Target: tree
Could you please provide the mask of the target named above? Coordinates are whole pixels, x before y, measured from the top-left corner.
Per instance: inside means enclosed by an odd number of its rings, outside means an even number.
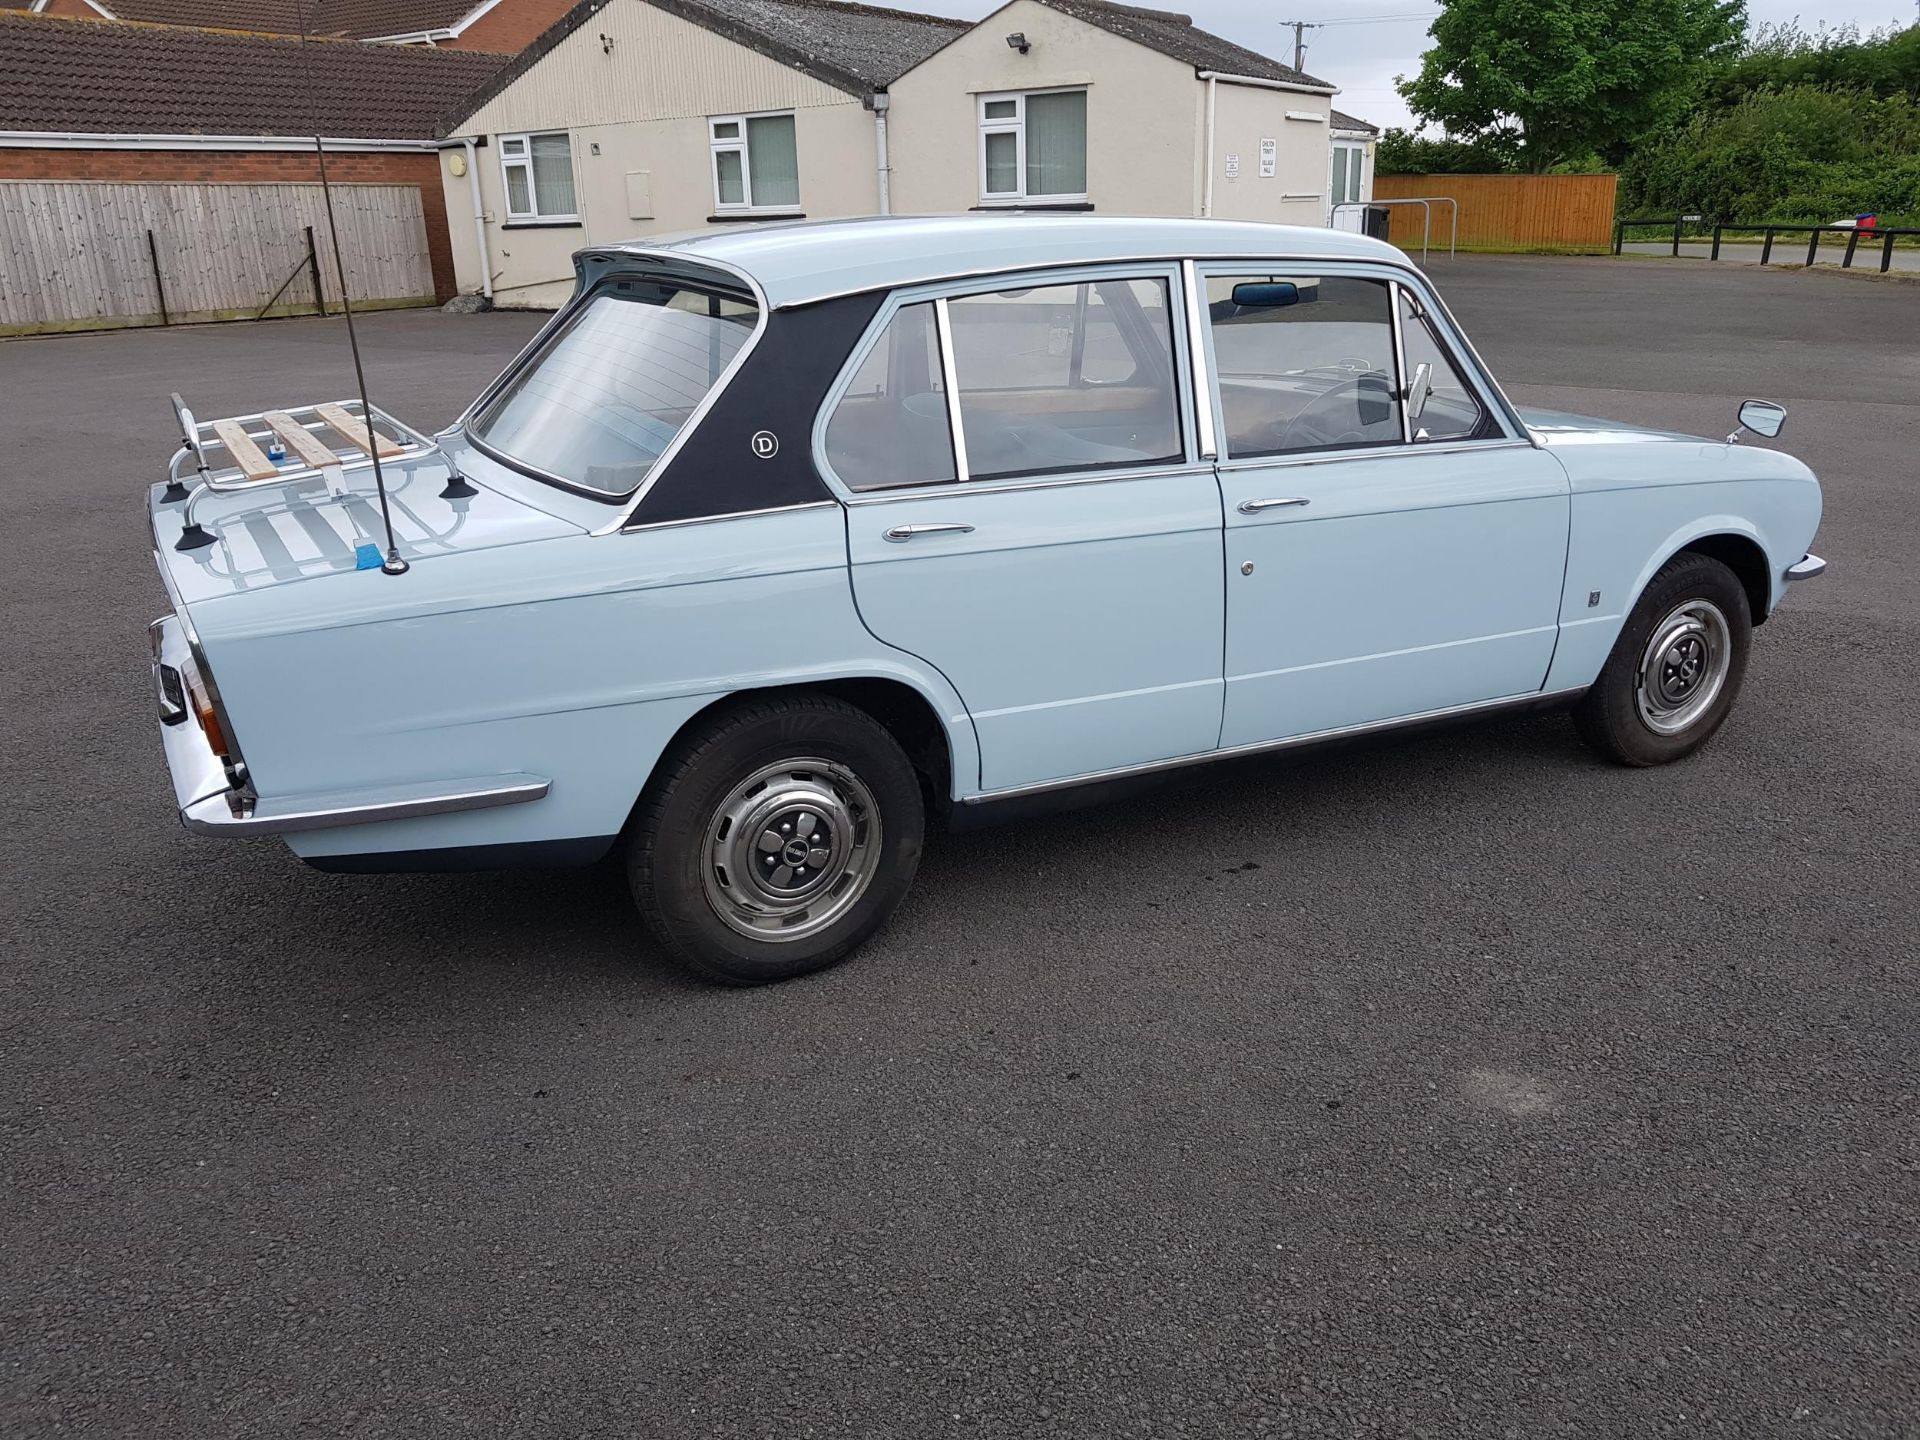
[[[1735,45],[1744,30],[1744,0],[1441,0],[1444,9],[1431,28],[1432,47],[1424,54],[1420,73],[1398,87],[1416,115],[1463,139],[1494,147],[1513,146],[1524,168],[1544,173],[1555,164],[1594,155],[1616,162],[1634,141],[1669,119],[1683,107],[1707,59]]]

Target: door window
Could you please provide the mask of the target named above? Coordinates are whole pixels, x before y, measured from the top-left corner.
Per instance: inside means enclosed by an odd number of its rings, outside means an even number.
[[[1404,443],[1393,346],[1391,287],[1383,280],[1250,274],[1206,278],[1214,367],[1222,411],[1225,455],[1242,457]]]
[[[1473,437],[1481,430],[1486,412],[1434,333],[1421,305],[1409,291],[1400,290],[1403,341],[1407,375],[1417,378],[1421,364],[1429,366],[1430,393],[1420,413],[1411,417],[1415,440],[1455,440]]]
[[[828,463],[844,484],[856,491],[951,482],[957,479],[946,400],[931,301],[899,308],[864,359],[828,421],[823,442]]]
[[[947,303],[965,454],[971,479],[1170,463],[1184,459],[1174,375],[1169,284],[1156,277],[1044,285],[955,298]]]

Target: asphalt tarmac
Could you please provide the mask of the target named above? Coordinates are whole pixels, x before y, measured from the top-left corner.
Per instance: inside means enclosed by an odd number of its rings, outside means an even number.
[[[0,343],[0,598],[9,689],[0,923],[0,1435],[433,1437],[1912,1436],[1920,1422],[1920,1137],[1914,1126],[1920,665],[1920,285],[1723,265],[1464,258],[1433,270],[1461,320],[1518,401],[1719,435],[1748,394],[1790,406],[1782,444],[1824,475],[1828,571],[1760,632],[1740,707],[1698,758],[1658,771],[1609,768],[1550,715],[1295,763],[1243,763],[1115,804],[938,841],[896,923],[852,964],[762,992],[712,990],[669,970],[643,940],[618,872],[339,878],[307,870],[272,840],[219,844],[179,829],[155,734],[143,626],[165,603],[149,557],[140,496],[174,445],[168,390],[210,415],[347,393],[351,376],[339,321],[290,321]],[[532,316],[382,313],[361,322],[376,403],[440,425],[525,341]]]

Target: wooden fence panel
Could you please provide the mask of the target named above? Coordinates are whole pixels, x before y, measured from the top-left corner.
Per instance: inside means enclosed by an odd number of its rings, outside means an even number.
[[[160,323],[161,305],[153,274],[157,254],[167,313],[174,322],[252,317],[292,277],[271,313],[311,313],[314,307],[305,229],[312,225],[328,311],[338,310],[339,296],[322,192],[317,184],[213,184],[70,181],[0,181],[0,335]],[[413,185],[353,185],[332,187],[351,296],[357,305],[431,304],[434,290],[420,191]]]
[[[1617,179],[1615,175],[1380,175],[1374,181],[1375,198],[1452,197],[1459,205],[1459,248],[1496,251],[1607,252],[1611,249]],[[1419,250],[1422,230],[1421,206],[1392,206],[1391,240],[1402,248]],[[1448,230],[1447,206],[1433,206],[1432,246],[1444,252]]]

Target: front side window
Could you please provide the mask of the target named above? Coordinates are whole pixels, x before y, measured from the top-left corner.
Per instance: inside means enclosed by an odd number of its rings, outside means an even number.
[[[1404,443],[1392,330],[1393,290],[1386,281],[1339,277],[1249,274],[1207,277],[1206,286],[1214,370],[1218,386],[1226,455],[1238,457]]]
[[[509,221],[571,221],[577,219],[577,202],[568,133],[562,132],[500,136],[500,150]]]
[[[1075,89],[980,96],[979,106],[981,198],[988,202],[1046,201],[1084,201],[1087,191],[1087,91]]]
[[[755,330],[758,312],[751,300],[670,281],[622,280],[590,296],[469,425],[469,433],[488,448],[572,488],[611,499],[635,492]]]
[[[721,211],[794,210],[799,206],[799,190],[795,117],[790,114],[713,117],[710,122],[710,142],[716,210]]]
[[[1173,359],[1168,281],[1155,277],[1055,284],[953,298],[947,305],[964,447],[971,479],[1169,463],[1183,459]]]
[[[1410,292],[1401,290],[1400,297],[1406,370],[1410,381],[1418,381],[1421,366],[1426,364],[1426,399],[1418,414],[1411,416],[1415,441],[1438,441],[1471,438],[1480,432],[1487,413],[1431,328],[1423,308]]]

